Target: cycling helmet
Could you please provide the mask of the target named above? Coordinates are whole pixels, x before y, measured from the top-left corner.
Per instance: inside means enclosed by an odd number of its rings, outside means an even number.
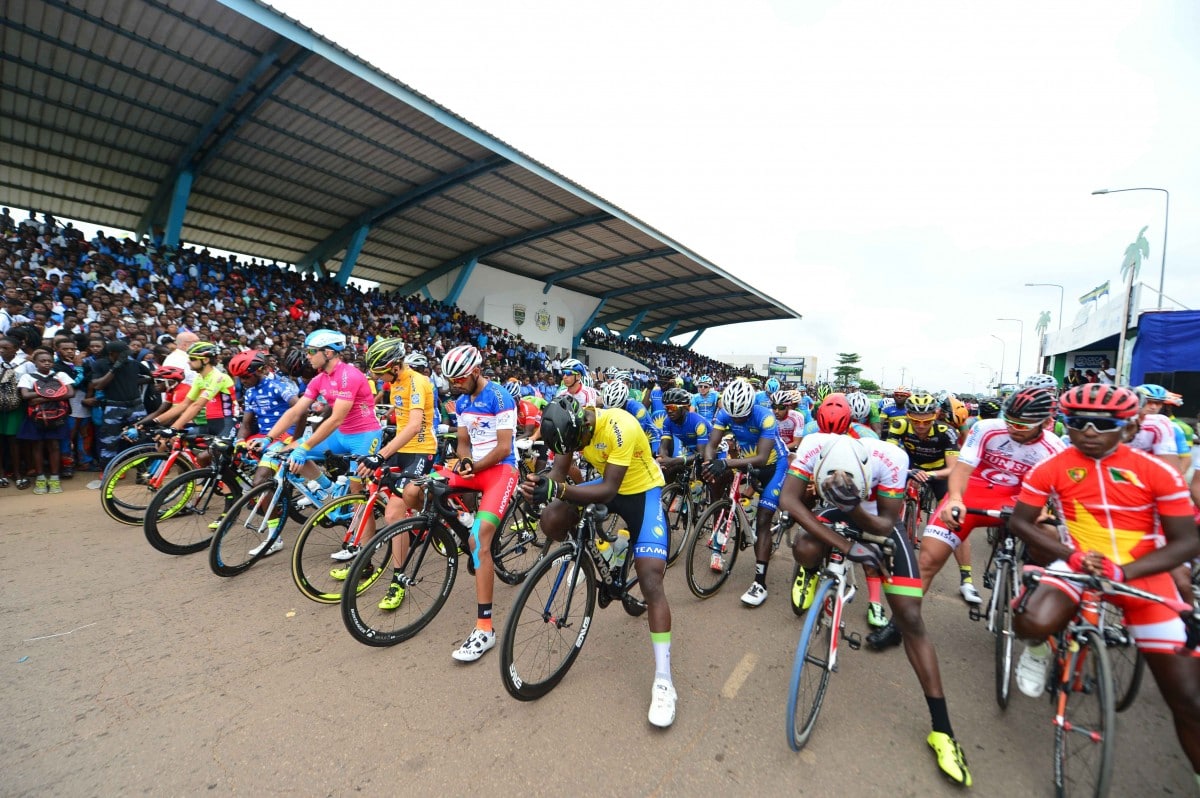
[[[282,368],[285,374],[291,377],[297,377],[301,376],[307,364],[304,351],[300,349],[291,349],[286,352],[281,361]]]
[[[584,409],[575,398],[568,394],[558,396],[543,408],[540,428],[542,437],[550,450],[558,454],[562,454],[579,448],[586,418]]]
[[[1167,405],[1179,407],[1183,405],[1183,398],[1181,394],[1168,391],[1164,403]]]
[[[690,405],[691,399],[691,394],[683,388],[676,387],[664,391],[662,395],[662,400],[665,405]]]
[[[402,361],[406,353],[406,347],[402,340],[395,338],[381,338],[373,342],[367,349],[365,355],[365,363],[368,369],[373,372],[380,372],[386,370]]]
[[[417,352],[412,352],[405,357],[404,360],[405,364],[412,368],[420,368],[424,369],[429,367],[428,359],[423,353]]]
[[[822,401],[832,393],[832,386],[827,383],[823,383],[817,386],[816,394],[818,402]]]
[[[765,387],[766,392],[773,394],[779,391],[781,387],[779,380],[773,377],[766,380]]]
[[[1143,404],[1148,401],[1165,402],[1167,398],[1167,391],[1163,386],[1155,384],[1143,384],[1134,389],[1140,398]]]
[[[510,394],[515,401],[519,401],[521,397],[521,382],[514,380],[510,380],[504,383],[505,390]]]
[[[1059,386],[1057,380],[1049,374],[1040,373],[1031,375],[1024,381],[1023,387],[1030,388],[1048,388],[1057,390]]]
[[[998,418],[1001,411],[1001,404],[997,399],[984,399],[979,402],[979,419],[993,419]]]
[[[1055,411],[1055,396],[1052,390],[1045,388],[1023,388],[1010,396],[1004,404],[1003,411],[1004,416],[1008,419],[1032,422],[1043,421],[1052,417]]]
[[[713,378],[709,375],[702,375],[697,379],[696,383],[699,387],[699,385],[713,385]]]
[[[620,371],[617,367],[611,366],[605,369],[605,374],[608,379],[615,379]]]
[[[761,388],[762,383],[760,378],[756,376],[751,376],[747,378],[742,378],[747,380],[751,386],[757,390]]]
[[[1072,388],[1065,392],[1060,400],[1060,406],[1066,415],[1087,414],[1105,414],[1120,419],[1128,419],[1137,415],[1139,404],[1138,395],[1128,388],[1097,383],[1090,383]]]
[[[188,358],[207,359],[213,359],[219,356],[221,350],[215,344],[208,342],[200,341],[190,346],[187,351]]]
[[[265,366],[266,362],[263,352],[255,350],[248,350],[232,357],[228,365],[228,372],[231,376],[240,378]]]
[[[842,393],[830,393],[820,404],[815,411],[814,416],[820,432],[835,434],[844,434],[849,430],[852,420],[852,411],[846,395]]]
[[[970,412],[966,404],[957,398],[952,396],[946,401],[949,405],[946,416],[947,420],[952,420],[957,428],[961,428],[966,422],[970,415]]]
[[[910,395],[905,404],[905,411],[908,416],[913,417],[924,417],[931,418],[935,416],[938,404],[936,399],[932,396],[928,394]]]
[[[633,382],[633,378],[632,373],[626,370],[622,370],[617,372],[615,379],[625,382],[627,385]]]
[[[605,408],[624,408],[629,396],[629,388],[625,383],[619,380],[611,380],[604,383],[601,392],[601,397]]]
[[[852,419],[859,422],[864,422],[870,417],[871,401],[864,393],[855,392],[846,396],[851,411]]]
[[[657,376],[659,381],[668,380],[673,380],[677,375],[676,369],[671,368],[664,368],[658,371]]]
[[[337,352],[344,351],[346,344],[346,336],[338,331],[327,329],[318,329],[308,334],[304,342],[305,348],[330,349]]]
[[[895,407],[896,403],[894,399],[890,397],[885,397],[880,400],[879,405],[881,411],[894,407]]]
[[[441,369],[444,376],[448,379],[460,379],[467,376],[476,368],[480,367],[482,363],[482,358],[478,349],[470,345],[462,345],[452,349],[446,353],[441,362]]]
[[[906,398],[910,397],[912,394],[910,390],[906,387],[901,386],[894,389],[892,393],[894,399],[898,401],[901,397]]]
[[[777,407],[795,407],[799,405],[801,398],[799,391],[789,389],[785,389],[775,392],[771,397],[772,404]]]
[[[180,368],[172,366],[161,366],[153,371],[151,375],[153,379],[177,382],[182,382],[185,378],[185,372]]]
[[[724,409],[732,417],[741,418],[749,415],[754,404],[756,391],[750,383],[743,379],[734,379],[722,392],[721,402]]]
[[[587,368],[580,360],[573,358],[568,358],[562,362],[561,369],[564,374],[569,373],[573,373],[582,376],[587,375]]]

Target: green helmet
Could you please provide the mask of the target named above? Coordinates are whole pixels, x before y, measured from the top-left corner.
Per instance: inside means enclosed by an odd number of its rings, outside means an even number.
[[[833,392],[831,384],[823,383],[817,386],[817,396],[818,402],[822,401]]]
[[[366,367],[373,372],[382,372],[395,364],[403,361],[406,353],[406,347],[402,340],[395,337],[375,340],[368,348],[365,355]]]

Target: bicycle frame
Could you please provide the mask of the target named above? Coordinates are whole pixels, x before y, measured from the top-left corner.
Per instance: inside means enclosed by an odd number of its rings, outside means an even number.
[[[578,574],[578,569],[572,567],[577,561],[581,552],[586,552],[594,565],[600,587],[602,609],[613,599],[625,600],[628,596],[628,589],[632,586],[628,578],[628,569],[632,567],[633,557],[628,556],[619,569],[613,568],[600,552],[596,540],[601,528],[601,523],[609,514],[605,505],[588,505],[581,513],[580,519],[573,533],[562,541],[573,548],[572,554],[563,562],[543,609],[543,618],[548,621],[553,620],[558,628],[566,626],[565,619],[569,617],[574,596],[573,592],[568,593],[566,605],[561,618],[553,619],[550,609],[564,578],[569,574]],[[586,629],[581,629],[581,636],[586,635]]]
[[[731,503],[731,511],[725,516],[719,529],[713,529],[722,535],[720,553],[726,553],[729,540],[732,538],[732,529],[734,513],[739,514],[743,523],[742,528],[755,533],[756,519],[751,519],[741,502],[741,486],[747,476],[742,469],[734,469],[727,497]],[[740,542],[741,547],[745,548],[750,545],[750,536],[743,536]]]

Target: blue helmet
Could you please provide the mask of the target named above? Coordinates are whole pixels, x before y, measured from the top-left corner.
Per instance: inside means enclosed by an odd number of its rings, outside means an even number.
[[[703,375],[698,378],[697,383],[699,385],[713,385],[713,380],[711,376],[707,375]]]
[[[334,330],[326,329],[318,329],[308,334],[304,342],[305,348],[323,349],[327,348],[339,352],[344,350],[346,343],[346,339],[345,335]]]
[[[780,390],[780,383],[777,378],[771,377],[766,381],[765,388],[768,393],[773,394]]]
[[[1163,402],[1167,399],[1167,391],[1163,386],[1155,384],[1144,384],[1137,387],[1135,390],[1142,402],[1150,401]]]

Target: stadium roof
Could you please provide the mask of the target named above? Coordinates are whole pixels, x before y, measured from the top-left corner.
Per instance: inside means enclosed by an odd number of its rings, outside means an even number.
[[[639,328],[643,335],[677,334],[733,323],[795,317],[799,314],[303,26],[256,0],[7,0],[0,50],[0,188],[5,204],[144,233],[154,227],[178,230],[182,240],[283,262],[312,265],[411,292],[471,261],[604,299],[592,323]]]

